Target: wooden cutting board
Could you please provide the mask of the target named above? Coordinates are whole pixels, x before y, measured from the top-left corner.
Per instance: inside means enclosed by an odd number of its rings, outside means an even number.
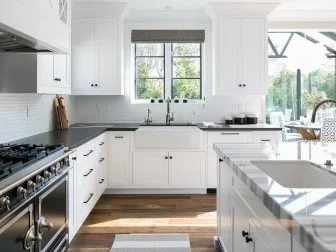
[[[63,100],[65,99],[59,95],[56,95],[56,98],[55,103],[58,120],[60,127],[63,130],[69,128],[69,123],[65,106]]]

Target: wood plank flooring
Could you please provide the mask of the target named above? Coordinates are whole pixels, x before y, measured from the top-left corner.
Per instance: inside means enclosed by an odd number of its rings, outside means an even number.
[[[211,252],[215,251],[213,244],[213,238],[216,232],[216,198],[215,194],[208,194],[206,195],[103,195],[96,205],[75,237],[70,245],[69,252],[108,252],[112,245],[115,234],[124,233],[188,233],[190,237],[191,248],[193,252]]]

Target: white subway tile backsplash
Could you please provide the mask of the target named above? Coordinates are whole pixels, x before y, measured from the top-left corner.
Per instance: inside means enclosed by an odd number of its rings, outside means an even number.
[[[139,104],[131,103],[129,96],[81,96],[76,98],[75,107],[77,122],[97,122],[101,123],[116,122],[128,122],[141,123],[147,115],[147,108],[151,108],[151,115],[154,123],[165,122],[166,104]],[[171,112],[174,112],[175,122],[200,122],[204,121],[223,122],[226,115],[234,114],[240,112],[256,112],[260,117],[262,108],[262,96],[213,96],[208,98],[205,103],[191,104],[193,103],[183,104],[171,103]]]
[[[54,105],[54,95],[23,94],[0,94],[0,143],[3,143],[26,137],[48,131],[57,128],[56,115]],[[74,97],[68,96],[64,96],[69,119],[72,124],[74,121]]]

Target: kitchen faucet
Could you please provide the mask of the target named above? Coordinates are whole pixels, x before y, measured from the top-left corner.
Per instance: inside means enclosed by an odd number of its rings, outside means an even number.
[[[166,125],[170,125],[170,122],[173,121],[174,121],[174,116],[173,112],[170,116],[170,107],[171,99],[169,97],[166,99],[167,107],[166,121]]]
[[[147,118],[144,119],[146,120],[144,120],[146,124],[146,125],[150,125],[151,122],[152,124],[152,118],[150,118],[151,111],[148,107],[147,114]]]

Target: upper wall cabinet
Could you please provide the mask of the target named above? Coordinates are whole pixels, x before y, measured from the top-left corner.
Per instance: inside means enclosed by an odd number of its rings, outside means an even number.
[[[81,95],[124,95],[124,90],[122,72],[123,67],[122,54],[122,36],[121,19],[119,13],[106,13],[105,7],[108,9],[115,4],[97,4],[93,5],[87,4],[76,4],[74,8],[75,15],[72,21],[72,94]]]
[[[218,21],[218,27],[217,32],[218,36],[217,67],[217,79],[215,91],[216,95],[240,94],[242,93],[249,94],[266,94],[267,63],[266,38],[265,20],[256,18],[220,18]]]
[[[13,0],[9,1],[2,1],[2,5],[0,9],[0,28],[19,36],[26,38],[35,42],[51,51],[59,53],[70,53],[71,49],[71,14],[71,0]]]
[[[71,94],[70,71],[70,55],[46,54],[41,53],[35,54],[30,54],[4,53],[0,55],[0,93],[28,93],[51,94]]]
[[[267,93],[267,67],[268,63],[267,54],[267,15],[277,4],[231,4],[218,4],[210,4],[210,13],[212,14],[214,23],[214,49],[213,53],[215,66],[215,78],[213,91],[214,95],[237,95],[241,94],[252,95],[262,95]]]

